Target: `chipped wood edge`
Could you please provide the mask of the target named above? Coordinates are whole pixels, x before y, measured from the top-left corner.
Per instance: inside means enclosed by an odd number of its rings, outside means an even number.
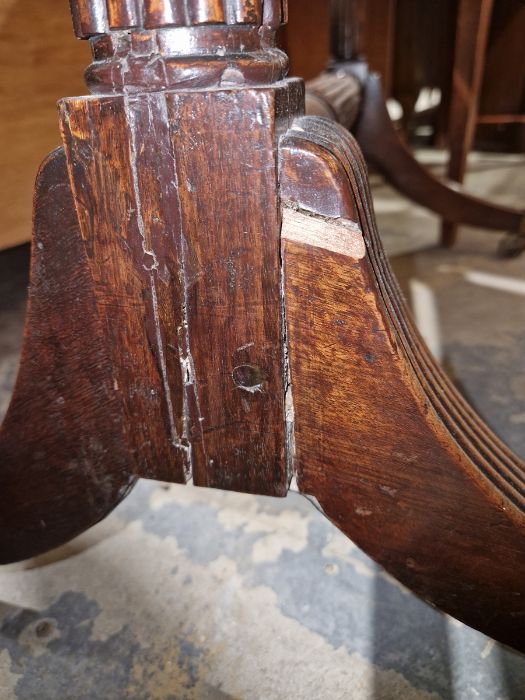
[[[281,236],[283,240],[323,249],[358,260],[364,259],[366,253],[366,247],[361,228],[356,222],[344,218],[332,219],[314,215],[285,205],[282,211],[282,231]]]

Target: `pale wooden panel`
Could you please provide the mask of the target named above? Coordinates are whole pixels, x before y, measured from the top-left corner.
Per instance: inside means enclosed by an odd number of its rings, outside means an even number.
[[[75,39],[67,0],[0,0],[0,249],[27,242],[31,236],[32,192],[37,168],[48,152],[59,146],[61,142],[58,125],[56,102],[62,96],[84,94],[83,71],[90,61],[89,45]]]

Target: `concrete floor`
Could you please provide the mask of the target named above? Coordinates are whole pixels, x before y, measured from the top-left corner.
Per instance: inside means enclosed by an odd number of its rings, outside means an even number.
[[[282,500],[142,482],[108,519],[67,546],[38,559],[0,569],[0,700],[168,700],[235,699],[468,700],[523,700],[525,696],[525,660],[466,627],[432,610],[396,583],[325,520],[308,502],[295,493]],[[503,262],[494,257],[498,235],[464,230],[454,252],[436,249],[437,219],[395,195],[379,180],[374,178],[374,194],[380,229],[404,289],[415,301],[415,309],[433,348],[468,399],[516,452],[525,458],[525,258]],[[22,324],[28,251],[20,249],[0,255],[0,414],[6,405],[15,374]],[[468,184],[475,192],[520,205],[525,177],[522,159],[473,157]],[[430,152],[421,154],[430,165],[439,169],[440,157]]]

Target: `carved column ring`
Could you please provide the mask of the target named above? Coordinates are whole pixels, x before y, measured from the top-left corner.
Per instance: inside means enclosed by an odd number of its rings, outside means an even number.
[[[91,38],[94,60],[85,73],[86,82],[91,92],[95,94],[146,92],[173,89],[224,87],[271,84],[283,79],[287,75],[288,61],[285,53],[271,46],[261,34],[261,27],[185,27],[147,31],[116,32]]]
[[[240,25],[266,26],[275,30],[287,20],[287,0],[70,0],[76,33],[79,38],[87,38],[99,34],[106,34],[113,30],[138,29],[159,29],[169,27],[174,27],[223,24],[231,26]]]
[[[71,7],[77,36],[91,39],[94,61],[86,72],[86,81],[91,93],[108,94],[180,89],[272,84],[284,78],[289,67],[286,55],[275,48],[277,28],[286,20],[286,0],[170,0],[71,0]]]
[[[151,57],[154,53],[164,57],[201,56],[215,56],[236,55],[258,51],[269,47],[261,34],[261,27],[247,26],[225,27],[221,26],[179,27],[160,30],[136,30],[93,36],[90,41],[95,61],[101,61],[117,57]]]

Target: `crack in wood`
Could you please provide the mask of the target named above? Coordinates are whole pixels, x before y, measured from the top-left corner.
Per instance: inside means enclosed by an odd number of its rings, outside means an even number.
[[[126,95],[124,99],[125,113],[128,121],[130,137],[129,142],[129,148],[131,179],[136,208],[135,213],[143,252],[146,258],[153,258],[151,268],[143,264],[144,269],[149,272],[149,280],[156,339],[156,347],[161,373],[161,377],[164,390],[164,398],[167,408],[172,446],[179,448],[184,448],[177,432],[166,359],[162,335],[161,321],[159,311],[156,283],[156,275],[159,266],[157,257],[154,251],[147,246],[146,228],[143,215],[141,195],[137,168],[136,117],[133,107],[136,100]],[[148,116],[151,126],[151,108],[149,96],[146,97],[148,108]]]

